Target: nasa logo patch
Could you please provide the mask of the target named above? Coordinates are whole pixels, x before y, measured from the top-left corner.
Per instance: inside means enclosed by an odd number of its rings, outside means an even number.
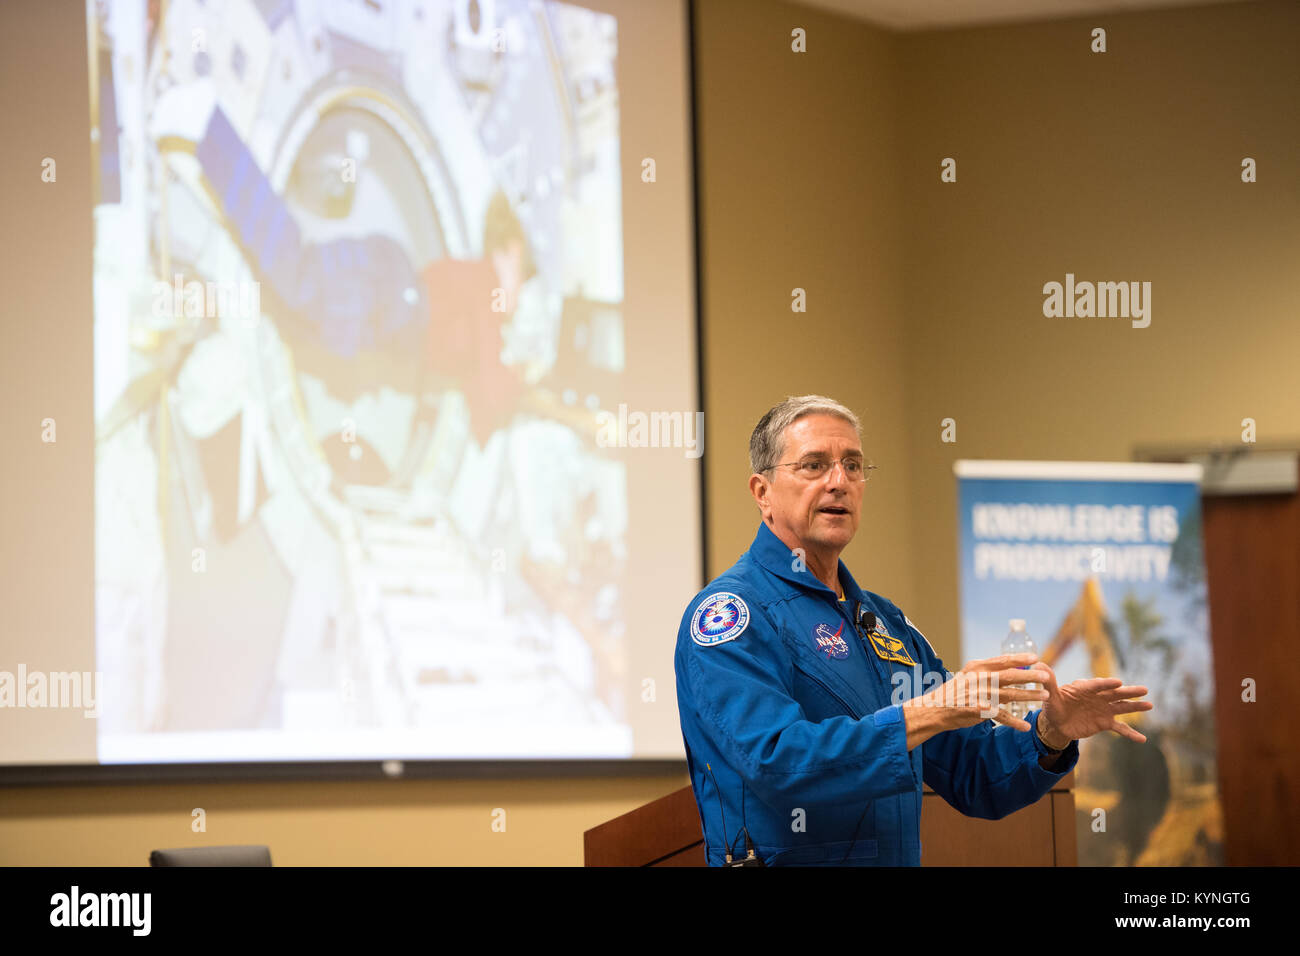
[[[750,621],[750,613],[743,599],[731,592],[716,592],[703,600],[691,618],[691,635],[695,643],[707,647],[734,640],[744,631]]]
[[[826,653],[828,659],[843,659],[849,657],[849,644],[842,638],[845,622],[841,621],[838,629],[832,632],[830,625],[822,623],[817,626],[813,635],[814,643],[818,650]]]

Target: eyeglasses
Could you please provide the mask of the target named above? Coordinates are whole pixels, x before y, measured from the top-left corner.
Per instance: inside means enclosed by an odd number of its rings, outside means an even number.
[[[835,460],[817,457],[808,457],[796,462],[779,463],[770,467],[791,467],[795,475],[807,481],[815,481],[827,475],[836,463],[840,463],[847,480],[864,483],[869,480],[870,472],[878,467],[870,461],[855,457],[847,457]]]

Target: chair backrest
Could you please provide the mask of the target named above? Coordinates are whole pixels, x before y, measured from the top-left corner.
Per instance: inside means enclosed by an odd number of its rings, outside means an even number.
[[[265,846],[214,846],[204,847],[153,850],[150,855],[150,867],[200,866],[205,867],[271,867],[272,863],[269,848]]]

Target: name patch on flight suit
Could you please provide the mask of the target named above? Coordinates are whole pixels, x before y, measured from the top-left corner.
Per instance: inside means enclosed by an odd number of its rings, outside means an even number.
[[[848,657],[850,651],[849,646],[842,636],[845,622],[841,621],[837,630],[832,631],[830,625],[824,623],[818,625],[813,634],[814,643],[817,649],[825,653],[828,659],[843,659]]]
[[[712,646],[735,639],[744,631],[750,621],[750,613],[743,599],[731,592],[715,592],[704,599],[692,616],[691,631],[693,641],[702,646]]]
[[[902,641],[889,634],[882,621],[877,619],[874,627],[866,635],[878,656],[885,660],[897,662],[910,666],[916,666],[916,662],[911,659]]]

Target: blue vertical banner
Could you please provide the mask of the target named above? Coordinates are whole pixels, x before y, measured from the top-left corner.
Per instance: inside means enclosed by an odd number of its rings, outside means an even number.
[[[962,662],[1000,654],[1011,619],[1024,619],[1040,658],[1052,666],[1059,682],[1110,676],[1148,688],[1153,710],[1120,718],[1148,738],[1142,745],[1110,731],[1083,740],[1074,779],[1078,860],[1084,866],[1178,866],[1223,864],[1222,819],[1217,782],[1213,676],[1201,528],[1200,465],[966,460],[954,463],[958,484],[959,563]]]

